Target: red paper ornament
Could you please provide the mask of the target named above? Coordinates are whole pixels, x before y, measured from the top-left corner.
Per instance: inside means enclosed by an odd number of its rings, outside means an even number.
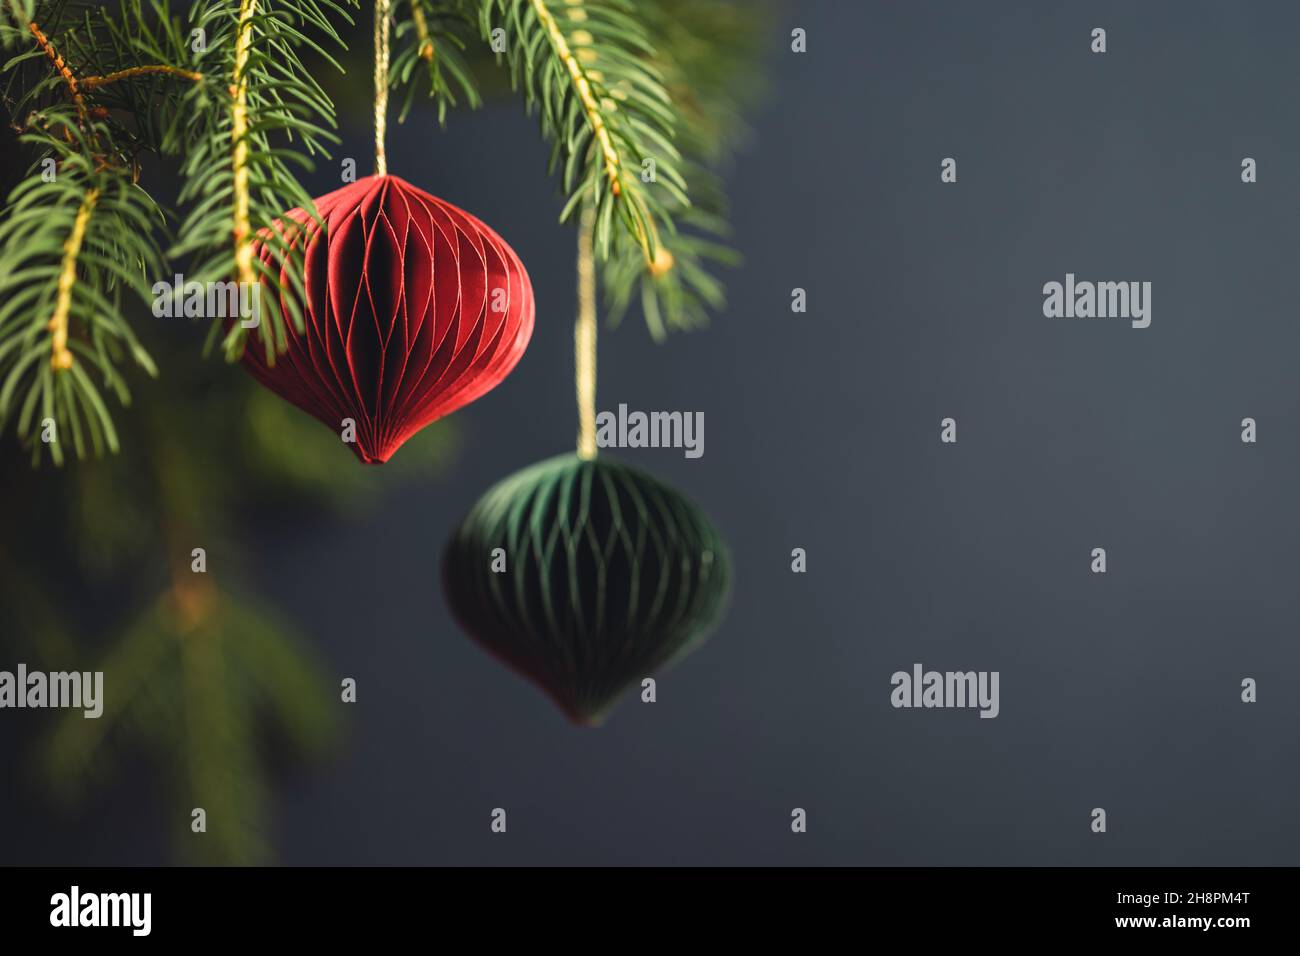
[[[383,463],[416,431],[487,393],[514,368],[528,344],[534,324],[535,303],[526,270],[511,248],[491,229],[476,218],[394,176],[369,176],[315,200],[323,228],[299,208],[286,215],[305,227],[292,243],[304,253],[304,333],[297,333],[287,321],[288,350],[268,366],[264,350],[252,345],[245,350],[244,366],[264,386],[341,433],[345,418],[355,421],[354,453],[365,463]],[[282,273],[278,290],[262,277],[262,295],[282,295],[289,281]],[[271,249],[257,247],[262,263],[276,269]]]

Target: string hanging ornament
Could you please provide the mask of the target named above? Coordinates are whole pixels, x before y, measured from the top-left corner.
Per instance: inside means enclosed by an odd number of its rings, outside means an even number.
[[[446,545],[442,563],[444,590],[452,613],[472,639],[546,692],[572,721],[582,725],[600,725],[625,691],[699,647],[717,623],[729,593],[731,570],[727,547],[702,511],[685,496],[641,470],[597,455],[595,270],[592,251],[593,212],[589,207],[581,213],[579,229],[579,311],[574,333],[579,424],[578,451],[535,464],[498,483],[475,504]]]
[[[287,256],[266,241],[253,244],[253,254],[278,282],[263,274],[258,295],[275,297],[282,315],[301,309],[303,331],[284,322],[287,346],[281,354],[249,346],[242,364],[263,385],[340,433],[363,463],[383,463],[418,430],[489,392],[511,372],[524,353],[534,326],[535,306],[531,284],[521,260],[498,234],[474,216],[388,173],[385,144],[389,72],[390,0],[377,0],[375,11],[375,173],[314,200],[317,216],[296,208],[275,226],[288,250]],[[301,295],[290,271],[302,263]]]

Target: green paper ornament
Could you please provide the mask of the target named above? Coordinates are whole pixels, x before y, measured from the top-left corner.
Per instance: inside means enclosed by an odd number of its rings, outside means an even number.
[[[478,501],[450,540],[443,557],[443,587],[454,615],[472,638],[548,693],[573,722],[598,725],[624,691],[699,646],[717,621],[729,591],[730,561],[725,544],[696,505],[657,479],[619,462],[568,454],[535,464],[498,483]]]

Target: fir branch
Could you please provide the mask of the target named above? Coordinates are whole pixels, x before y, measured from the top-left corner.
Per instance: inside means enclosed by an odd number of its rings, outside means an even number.
[[[603,112],[592,91],[591,81],[571,50],[565,36],[543,0],[531,0],[532,8],[545,31],[555,55],[560,59],[573,82],[574,88],[581,102],[587,121],[597,140],[611,191],[616,196],[621,195],[621,160],[613,145],[609,131],[603,117]]]
[[[678,117],[676,144],[682,155],[679,171],[691,187],[689,205],[673,195],[665,198],[666,209],[678,228],[661,239],[669,269],[646,268],[633,250],[625,250],[606,263],[601,274],[610,323],[617,324],[633,302],[638,302],[653,336],[661,339],[670,327],[688,328],[706,324],[709,314],[725,307],[725,287],[712,273],[717,266],[737,266],[740,257],[727,245],[729,208],[717,167],[728,161],[746,133],[742,113],[758,97],[761,58],[771,11],[769,0],[656,0],[638,7],[653,52],[645,54],[661,75]]]
[[[48,115],[49,129],[25,133],[23,141],[41,148],[48,155],[11,194],[8,212],[0,227],[0,429],[16,411],[16,433],[31,445],[34,462],[46,448],[56,464],[62,464],[69,436],[77,456],[117,449],[116,431],[93,374],[125,404],[130,394],[117,364],[125,351],[148,374],[157,374],[151,359],[138,342],[122,308],[124,295],[149,301],[152,297],[146,277],[161,272],[161,257],[152,236],[162,216],[124,168],[98,161],[89,142],[107,135],[102,123],[83,130],[67,106]]]
[[[342,47],[334,20],[353,21],[343,4],[334,0],[214,0],[205,7],[195,25],[208,30],[208,43],[197,64],[205,76],[225,78],[217,108],[196,108],[186,144],[181,202],[189,207],[173,256],[197,255],[195,281],[220,281],[235,277],[240,283],[254,283],[264,277],[273,288],[281,285],[281,272],[288,278],[283,296],[288,314],[281,314],[278,296],[261,296],[261,322],[257,331],[269,362],[287,346],[287,323],[302,329],[302,268],[301,229],[285,215],[297,207],[316,220],[314,203],[289,166],[291,162],[310,170],[313,157],[328,156],[328,146],[338,142],[333,104],[299,57],[301,48],[311,49],[337,68],[338,64],[306,30]],[[214,322],[210,341],[225,332],[222,343],[227,359],[236,360],[245,348],[246,330],[236,322],[227,331]],[[267,251],[266,259],[253,255],[255,243]],[[203,87],[194,95],[207,96]]]
[[[505,29],[507,40],[502,56],[530,106],[539,107],[544,135],[552,144],[551,169],[561,168],[566,201],[560,219],[567,222],[585,202],[595,207],[595,250],[602,268],[636,259],[638,274],[659,280],[675,272],[677,258],[668,244],[691,206],[676,144],[678,113],[666,89],[651,36],[639,9],[627,0],[580,0],[554,8],[545,0],[481,0],[480,25],[484,39],[491,42],[495,31]],[[670,326],[691,324],[671,283],[647,285],[652,299],[646,314],[653,332],[662,330],[661,312]]]
[[[51,366],[56,372],[69,370],[74,362],[68,346],[68,326],[73,290],[76,280],[77,261],[89,222],[99,196],[99,188],[92,186],[87,189],[69,235],[63,246],[63,257],[59,275],[57,296],[54,314],[49,323],[52,345]]]
[[[79,124],[84,130],[88,120],[105,121],[105,128],[88,139],[99,162],[134,166],[141,152],[176,152],[179,144],[174,131],[184,116],[175,80],[184,79],[191,87],[203,83],[203,75],[190,68],[192,56],[177,18],[169,14],[166,0],[120,0],[116,15],[104,9],[81,9],[58,0],[40,8],[51,16],[51,26],[30,23],[25,31],[35,50],[12,59],[1,68],[8,76],[3,99],[12,118],[32,112],[39,114],[55,103],[70,102],[76,107]],[[49,76],[31,76],[33,57],[43,58],[50,66]],[[81,21],[69,16],[80,13]]]
[[[170,12],[167,0],[120,0],[116,15],[101,9],[93,17],[88,10],[79,28],[68,35],[71,50],[80,65],[80,85],[95,105],[112,116],[111,133],[121,155],[133,162],[140,153],[175,155],[183,149],[183,130],[192,124],[194,114],[208,104],[207,78],[198,68],[198,56],[192,47],[184,21]]]
[[[90,12],[85,12],[84,33],[68,23],[62,2],[46,6],[52,28],[30,21],[27,26],[34,52],[49,64],[49,76],[32,78],[24,66],[34,58],[19,55],[8,62],[7,104],[14,116],[18,107],[33,108],[19,142],[35,151],[36,163],[11,194],[0,229],[0,313],[0,428],[15,411],[15,433],[31,446],[33,462],[47,449],[56,464],[62,464],[69,443],[78,456],[118,449],[116,430],[99,388],[106,385],[125,404],[130,396],[118,363],[124,352],[151,375],[157,372],[123,314],[123,295],[151,300],[148,276],[161,273],[161,256],[152,236],[163,220],[149,196],[137,186],[131,135],[91,98],[92,90],[74,65],[103,61],[130,70],[95,33]],[[124,16],[140,12],[139,0],[124,0]],[[47,365],[36,360],[41,352],[50,357]]]
[[[104,76],[92,76],[83,78],[80,83],[82,90],[90,90],[124,80],[151,74],[163,74],[179,77],[194,82],[201,82],[204,78],[201,73],[165,64],[152,64],[127,68]]]
[[[472,24],[459,0],[437,3],[432,0],[402,0],[394,5],[395,35],[398,46],[389,74],[389,85],[395,88],[405,86],[407,90],[397,121],[404,122],[412,106],[416,89],[414,78],[417,71],[423,71],[428,76],[427,95],[434,101],[439,125],[445,126],[448,110],[459,106],[462,99],[469,108],[476,109],[483,103],[463,54],[467,44],[463,35]]]
[[[85,720],[79,712],[59,718],[45,740],[40,757],[43,774],[66,803],[80,802],[90,787],[116,769],[118,753],[127,742],[147,745],[172,778],[174,798],[188,806],[203,806],[207,812],[207,839],[180,844],[181,858],[194,862],[241,864],[265,862],[270,849],[267,837],[266,776],[258,758],[258,741],[266,730],[281,732],[305,757],[318,756],[327,750],[337,729],[328,690],[318,665],[283,621],[241,595],[194,583],[187,567],[183,586],[174,583],[125,626],[123,633],[96,667],[118,692],[106,696],[99,720]]]

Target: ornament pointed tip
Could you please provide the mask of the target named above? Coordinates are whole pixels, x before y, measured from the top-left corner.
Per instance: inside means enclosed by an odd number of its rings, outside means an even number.
[[[612,708],[612,702],[601,706],[597,709],[588,709],[575,705],[561,703],[561,708],[570,722],[576,726],[584,728],[598,728],[604,725]]]
[[[353,451],[359,461],[365,465],[381,465],[386,464],[396,449],[381,449],[372,453],[372,452],[357,445],[353,445]]]

